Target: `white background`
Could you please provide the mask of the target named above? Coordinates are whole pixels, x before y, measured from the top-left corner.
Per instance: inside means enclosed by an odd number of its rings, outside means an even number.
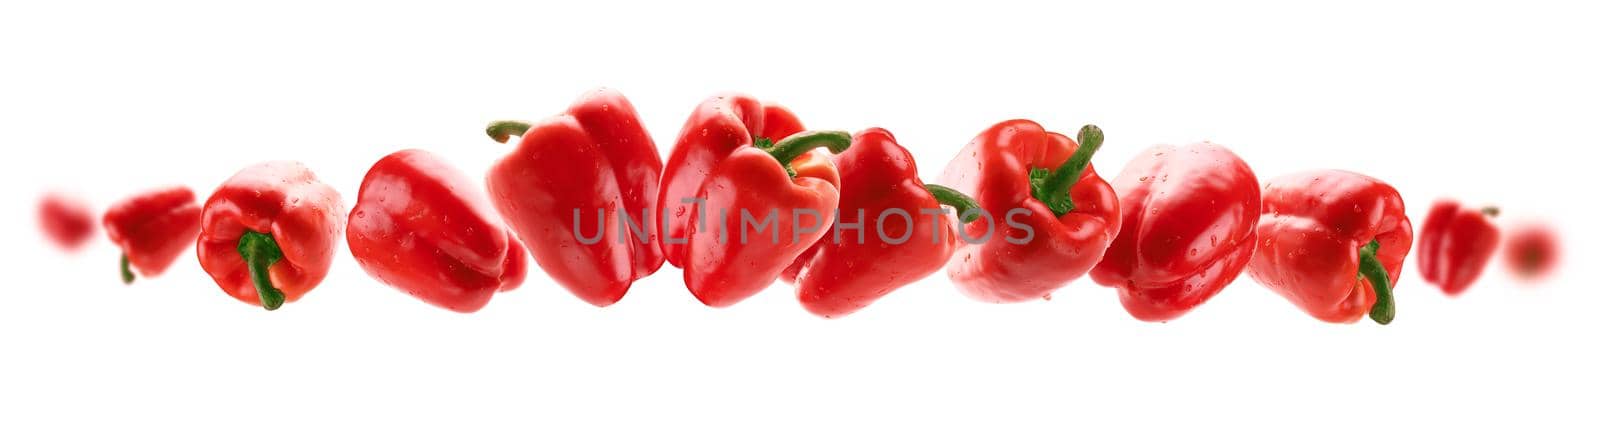
[[[0,440],[373,441],[585,440],[814,441],[1247,439],[1252,440],[1594,440],[1597,390],[1594,262],[1596,77],[1594,11],[1532,5],[1482,7],[1339,3],[1335,6],[1136,4],[1106,1],[1077,6],[987,3],[982,9],[795,1],[704,5],[420,5],[52,3],[0,5],[0,190],[0,270]],[[812,128],[887,127],[916,154],[929,180],[975,133],[1004,118],[1027,117],[1066,134],[1089,122],[1105,128],[1108,142],[1094,163],[1108,176],[1146,145],[1210,140],[1229,146],[1252,164],[1261,179],[1309,168],[1349,168],[1387,180],[1405,193],[1415,225],[1434,198],[1447,195],[1505,208],[1504,222],[1543,216],[1565,227],[1565,273],[1539,288],[1512,284],[1497,263],[1465,297],[1450,300],[1420,281],[1410,262],[1398,285],[1398,319],[1390,326],[1322,324],[1244,278],[1204,306],[1168,325],[1137,322],[1123,312],[1113,292],[1082,279],[1039,304],[987,305],[964,299],[939,273],[852,316],[832,322],[807,315],[781,283],[735,307],[715,311],[695,303],[671,267],[641,282],[613,308],[597,309],[566,293],[535,268],[523,289],[500,295],[479,314],[461,315],[427,306],[369,279],[342,250],[330,277],[304,300],[271,313],[226,298],[187,254],[163,277],[123,288],[116,275],[117,252],[101,237],[82,255],[64,255],[38,241],[33,204],[45,189],[74,189],[102,207],[136,189],[176,182],[206,194],[240,167],[270,158],[302,160],[350,201],[368,165],[398,148],[428,148],[477,176],[508,149],[481,134],[486,121],[554,115],[586,89],[615,87],[632,99],[664,153],[692,107],[715,91],[742,91],[790,106]]]

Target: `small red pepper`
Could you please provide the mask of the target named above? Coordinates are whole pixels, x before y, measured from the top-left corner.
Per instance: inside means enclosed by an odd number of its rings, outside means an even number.
[[[1003,303],[1048,298],[1051,292],[1082,276],[1099,261],[1120,228],[1119,204],[1112,188],[1096,173],[1089,161],[1104,140],[1100,129],[1091,125],[1081,128],[1078,143],[1065,135],[1047,131],[1034,121],[1010,120],[994,125],[975,137],[946,168],[939,182],[976,199],[983,211],[983,216],[963,226],[963,241],[947,271],[959,290],[980,301]]]
[[[1488,219],[1498,214],[1498,208],[1490,207],[1479,210],[1463,208],[1461,204],[1453,200],[1444,199],[1435,202],[1425,219],[1417,243],[1417,261],[1420,274],[1424,281],[1437,286],[1447,295],[1457,295],[1464,291],[1481,275],[1499,243],[1499,229]]]
[[[134,269],[147,278],[157,276],[170,266],[183,251],[193,247],[200,229],[201,211],[193,191],[183,186],[170,186],[135,195],[110,207],[103,218],[103,224],[110,241],[122,249],[121,273],[124,283],[132,283],[135,278]]]
[[[1526,222],[1511,228],[1508,232],[1504,255],[1506,266],[1512,276],[1525,281],[1535,281],[1551,275],[1556,268],[1560,257],[1560,246],[1557,233],[1554,228],[1541,222]]]
[[[245,168],[228,179],[209,197],[202,210],[197,254],[202,267],[226,293],[238,300],[272,310],[299,299],[323,280],[331,265],[337,241],[344,227],[344,209],[339,195],[299,162],[266,162]]]
[[[684,254],[691,213],[697,211],[697,205],[692,201],[717,165],[741,147],[755,145],[763,139],[767,144],[805,130],[798,118],[787,109],[775,104],[765,104],[748,95],[731,93],[717,96],[703,102],[697,107],[683,126],[666,163],[658,199],[663,215],[657,220],[661,246],[668,262],[677,267],[684,267]]]
[[[45,237],[62,250],[73,252],[83,247],[92,236],[94,230],[93,211],[88,203],[76,197],[65,194],[52,192],[44,195],[38,204],[38,220]]]
[[[1198,143],[1180,147],[1165,144],[1147,149],[1126,166],[1111,183],[1121,204],[1121,229],[1100,263],[1091,271],[1091,277],[1100,285],[1117,288],[1124,308],[1137,319],[1148,321],[1167,321],[1183,315],[1221,291],[1242,273],[1257,245],[1256,230],[1261,208],[1260,186],[1250,166],[1225,147],[1210,143]]]
[[[540,122],[502,121],[489,124],[488,136],[504,144],[514,134],[522,137],[517,149],[493,165],[486,180],[491,200],[506,222],[530,250],[535,260],[552,278],[581,299],[596,306],[608,306],[620,300],[635,281],[656,272],[664,260],[655,239],[656,195],[662,163],[653,143],[628,99],[616,91],[600,88],[581,97],[562,114]]]
[[[457,312],[475,312],[487,304],[494,293],[516,289],[526,276],[527,260],[523,246],[500,222],[479,188],[463,173],[427,151],[413,149],[396,152],[376,162],[363,179],[357,201],[349,217],[346,233],[348,245],[355,259],[369,275],[430,304]]]
[[[914,158],[886,129],[872,128],[855,134],[848,150],[835,159],[840,175],[840,192],[837,219],[828,231],[833,236],[814,243],[786,272],[786,279],[795,281],[797,296],[802,306],[814,314],[831,318],[847,315],[863,308],[892,291],[942,269],[955,249],[957,236],[940,205],[954,206],[959,214],[978,206],[971,198],[939,185],[926,185],[919,179]]]
[[[1412,229],[1399,193],[1386,183],[1357,173],[1335,170],[1323,170],[1299,173],[1268,180],[1263,193],[1263,216],[1257,231],[1260,243],[1247,269],[1252,278],[1267,288],[1281,295],[1315,318],[1330,322],[1352,323],[1367,315],[1380,324],[1388,324],[1395,316],[1395,306],[1392,291],[1412,242]]]
[[[730,306],[762,290],[778,279],[783,271],[809,247],[829,233],[823,229],[832,225],[839,200],[840,175],[828,155],[810,152],[823,146],[836,154],[850,147],[851,136],[845,132],[821,131],[796,133],[769,147],[762,141],[739,148],[718,162],[695,197],[703,201],[687,220],[689,238],[684,253],[684,279],[689,290],[704,304],[714,307]]]

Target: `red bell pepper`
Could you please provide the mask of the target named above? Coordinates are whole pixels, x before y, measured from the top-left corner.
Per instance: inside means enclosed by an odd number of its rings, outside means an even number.
[[[463,173],[427,151],[412,149],[393,153],[374,164],[362,182],[357,201],[349,217],[346,233],[348,245],[355,259],[369,275],[430,304],[457,312],[475,312],[487,304],[494,293],[516,289],[526,276],[527,260],[523,245],[503,226],[481,192]]]
[[[795,281],[797,296],[802,306],[814,314],[831,318],[847,315],[865,307],[893,290],[921,279],[941,269],[955,250],[957,237],[940,205],[951,205],[960,213],[969,212],[978,203],[952,189],[937,185],[926,185],[919,179],[914,158],[886,129],[872,128],[855,134],[848,150],[835,159],[840,175],[840,192],[837,218],[829,231],[833,237],[817,241],[786,272],[785,279]]]
[[[1412,229],[1400,194],[1386,183],[1357,173],[1335,170],[1323,170],[1294,174],[1269,180],[1263,193],[1263,216],[1258,228],[1259,244],[1247,270],[1254,280],[1284,297],[1312,316],[1327,322],[1353,323],[1366,314],[1379,324],[1387,324],[1394,318],[1395,306],[1392,291],[1412,242]]]
[[[344,228],[344,210],[339,194],[298,162],[268,162],[247,167],[226,180],[208,199],[202,208],[198,255],[202,267],[226,293],[241,301],[272,310],[299,299],[323,280],[331,264],[337,240]]]
[[[1047,299],[1051,292],[1088,272],[1100,259],[1120,228],[1119,204],[1112,187],[1097,174],[1089,161],[1104,140],[1100,129],[1089,124],[1079,132],[1079,142],[1027,120],[1012,120],[993,125],[973,139],[945,169],[940,182],[976,199],[986,216],[963,226],[963,241],[947,271],[958,289],[970,297],[983,301],[1000,303]]]
[[[1148,321],[1167,321],[1183,315],[1221,291],[1243,271],[1256,247],[1256,229],[1261,207],[1260,186],[1250,166],[1225,147],[1210,143],[1198,143],[1180,147],[1164,144],[1147,149],[1126,166],[1111,183],[1121,203],[1121,229],[1098,265],[1089,274],[1100,285],[1117,288],[1124,308],[1137,319]]]
[[[1541,222],[1526,222],[1511,228],[1508,232],[1504,254],[1506,266],[1512,276],[1525,281],[1535,281],[1551,275],[1557,267],[1560,251],[1558,236],[1554,228]]]
[[[201,211],[193,191],[183,186],[170,186],[135,195],[110,207],[103,218],[103,224],[110,241],[122,249],[121,272],[124,283],[132,283],[135,278],[134,269],[147,278],[157,276],[170,266],[183,251],[193,247],[200,229]]]
[[[656,272],[664,259],[655,238],[656,196],[662,164],[654,144],[629,101],[618,92],[600,88],[581,97],[562,114],[535,124],[521,121],[492,122],[486,132],[502,144],[515,134],[523,136],[517,148],[494,165],[486,178],[491,200],[514,233],[527,245],[536,261],[554,280],[586,302],[606,307],[620,300],[635,281]]]
[[[840,180],[838,171],[826,154],[812,153],[814,148],[825,147],[836,154],[850,147],[850,135],[843,132],[798,132],[769,147],[761,141],[737,149],[716,164],[695,196],[702,202],[685,223],[689,226],[688,242],[684,251],[684,279],[689,290],[704,304],[714,307],[730,306],[769,286],[803,252],[828,233],[822,228],[831,226],[838,206]],[[806,218],[816,222],[807,225]]]
[[[658,199],[662,209],[658,224],[661,248],[666,255],[666,260],[674,266],[683,267],[690,214],[699,210],[693,200],[717,165],[741,147],[779,140],[804,130],[798,118],[787,109],[775,104],[764,104],[749,95],[729,93],[717,96],[703,102],[696,108],[682,128],[667,161]]]
[[[1491,207],[1480,210],[1463,208],[1459,202],[1446,199],[1436,201],[1425,219],[1417,243],[1417,261],[1420,273],[1424,281],[1437,286],[1447,295],[1457,295],[1469,287],[1481,274],[1486,267],[1499,242],[1499,229],[1488,219],[1498,214],[1498,208]]]
[[[81,248],[92,236],[94,228],[93,219],[93,212],[88,203],[76,197],[60,193],[46,193],[39,202],[38,211],[38,220],[45,237],[62,250],[72,252]]]

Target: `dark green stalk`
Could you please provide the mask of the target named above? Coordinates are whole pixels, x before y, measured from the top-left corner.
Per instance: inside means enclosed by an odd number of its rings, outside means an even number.
[[[826,147],[831,152],[836,154],[844,152],[851,145],[851,137],[849,133],[842,131],[807,131],[794,134],[781,140],[765,150],[786,167],[797,157],[816,148]]]
[[[1061,165],[1053,171],[1045,169],[1036,169],[1030,174],[1035,198],[1046,204],[1058,216],[1064,215],[1072,211],[1075,207],[1070,195],[1071,188],[1078,182],[1085,169],[1089,166],[1091,158],[1103,144],[1104,134],[1096,125],[1085,125],[1080,131],[1078,136],[1079,148]]]
[[[237,248],[248,268],[252,282],[256,289],[260,298],[261,306],[269,311],[277,309],[283,305],[286,299],[285,295],[272,284],[270,278],[269,268],[282,258],[282,251],[270,235],[252,231],[246,231],[241,237]]]
[[[120,265],[121,276],[124,283],[129,284],[133,283],[135,279],[135,274],[132,272],[129,259],[126,254],[121,256]]]
[[[1375,238],[1359,250],[1359,271],[1361,276],[1370,282],[1374,290],[1377,300],[1369,312],[1369,317],[1380,324],[1388,324],[1395,318],[1395,302],[1393,297],[1391,284],[1387,272],[1377,257],[1379,244]]]
[[[931,193],[940,204],[953,207],[963,223],[969,223],[979,218],[981,207],[974,199],[954,189],[936,184],[925,184],[925,188]]]
[[[512,136],[523,136],[531,127],[531,123],[526,121],[512,120],[503,120],[490,123],[486,129],[487,134],[493,139],[500,143],[507,143]]]

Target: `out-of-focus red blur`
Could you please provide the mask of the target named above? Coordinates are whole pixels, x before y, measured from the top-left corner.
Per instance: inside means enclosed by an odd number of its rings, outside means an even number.
[[[64,251],[72,252],[78,250],[91,239],[95,228],[95,217],[90,206],[86,201],[71,195],[55,192],[45,194],[41,199],[38,208],[38,219],[45,238]]]
[[[1534,281],[1550,276],[1556,268],[1560,257],[1559,237],[1552,226],[1541,222],[1526,222],[1510,228],[1504,247],[1504,255],[1506,266],[1512,276],[1525,281]]]

